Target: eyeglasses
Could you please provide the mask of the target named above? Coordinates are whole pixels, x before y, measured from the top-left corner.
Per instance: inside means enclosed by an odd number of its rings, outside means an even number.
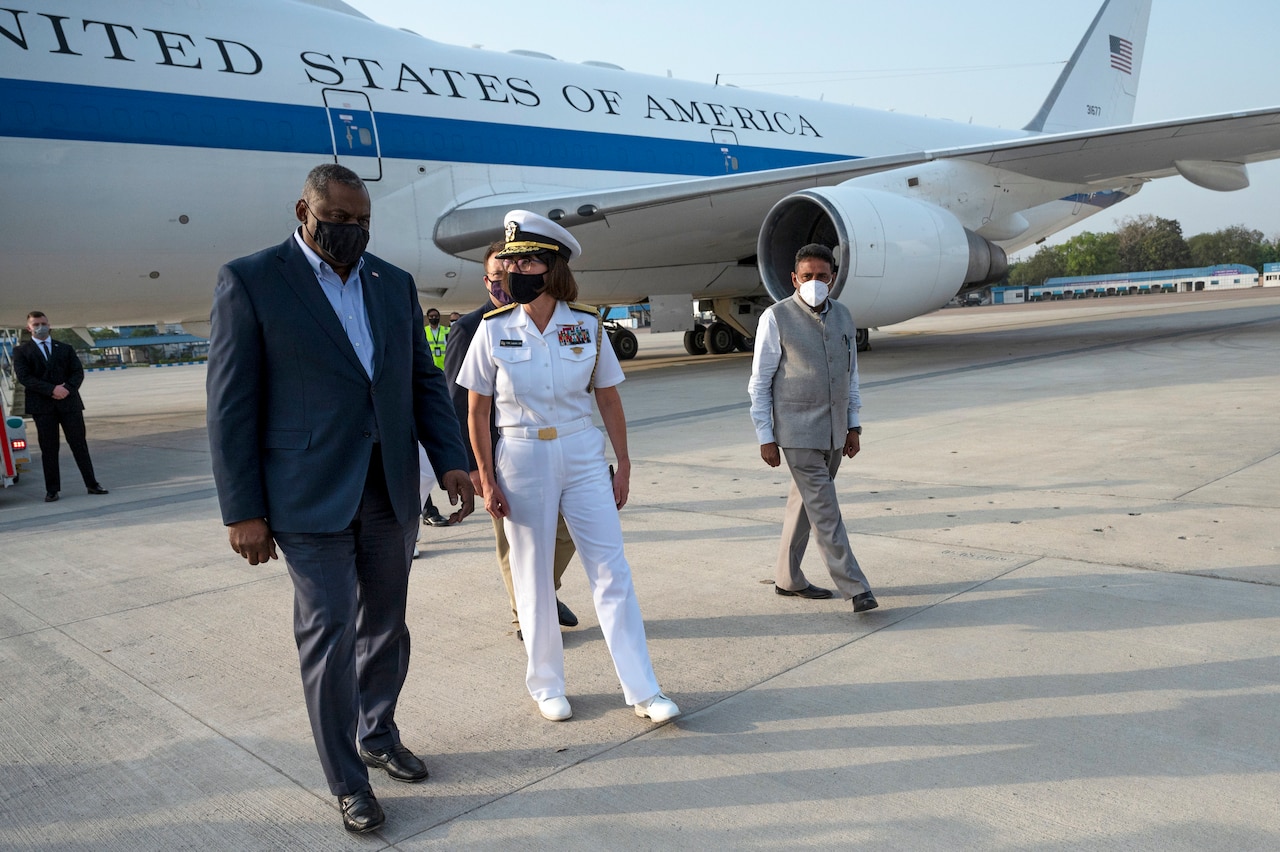
[[[535,267],[540,266],[546,268],[548,265],[546,261],[541,255],[527,255],[518,257],[504,258],[503,261],[504,267],[509,269],[514,268],[521,272],[527,272],[534,271]]]

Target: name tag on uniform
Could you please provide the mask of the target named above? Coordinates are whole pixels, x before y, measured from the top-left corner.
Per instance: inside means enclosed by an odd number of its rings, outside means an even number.
[[[522,347],[524,342],[520,339],[500,339],[500,347]]]
[[[561,326],[558,333],[558,338],[560,346],[577,346],[591,342],[590,332],[585,326],[579,324],[571,325]]]

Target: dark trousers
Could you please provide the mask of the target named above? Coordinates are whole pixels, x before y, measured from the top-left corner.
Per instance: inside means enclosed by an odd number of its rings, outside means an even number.
[[[66,439],[87,488],[97,484],[86,440],[86,431],[82,410],[31,415],[36,426],[45,483],[46,492],[55,493],[61,490],[59,458],[60,446],[60,432],[65,433]]]
[[[398,524],[388,494],[379,452],[373,452],[361,502],[351,525],[336,533],[275,533],[295,587],[294,626],[305,698],[315,742],[331,793],[341,796],[369,787],[368,771],[358,755],[358,745],[373,750],[395,745],[400,739],[393,715],[409,667],[410,639],[405,621],[409,568],[418,523]]]

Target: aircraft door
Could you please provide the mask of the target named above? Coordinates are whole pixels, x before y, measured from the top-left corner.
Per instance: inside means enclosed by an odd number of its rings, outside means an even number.
[[[323,92],[336,162],[353,170],[363,180],[380,180],[382,174],[380,153],[375,120],[368,97],[365,93],[338,89],[326,88]]]
[[[724,169],[727,174],[739,170],[738,160],[733,150],[738,144],[736,132],[723,130],[711,129],[712,141],[720,146],[720,151],[724,160]]]

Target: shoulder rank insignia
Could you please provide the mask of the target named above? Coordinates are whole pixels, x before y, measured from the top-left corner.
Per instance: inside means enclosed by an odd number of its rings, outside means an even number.
[[[519,303],[513,302],[512,303],[485,313],[482,317],[486,320],[496,317],[517,307]]]
[[[596,307],[588,304],[575,302],[568,302],[568,306],[570,309],[595,315],[599,315],[599,309]]]

